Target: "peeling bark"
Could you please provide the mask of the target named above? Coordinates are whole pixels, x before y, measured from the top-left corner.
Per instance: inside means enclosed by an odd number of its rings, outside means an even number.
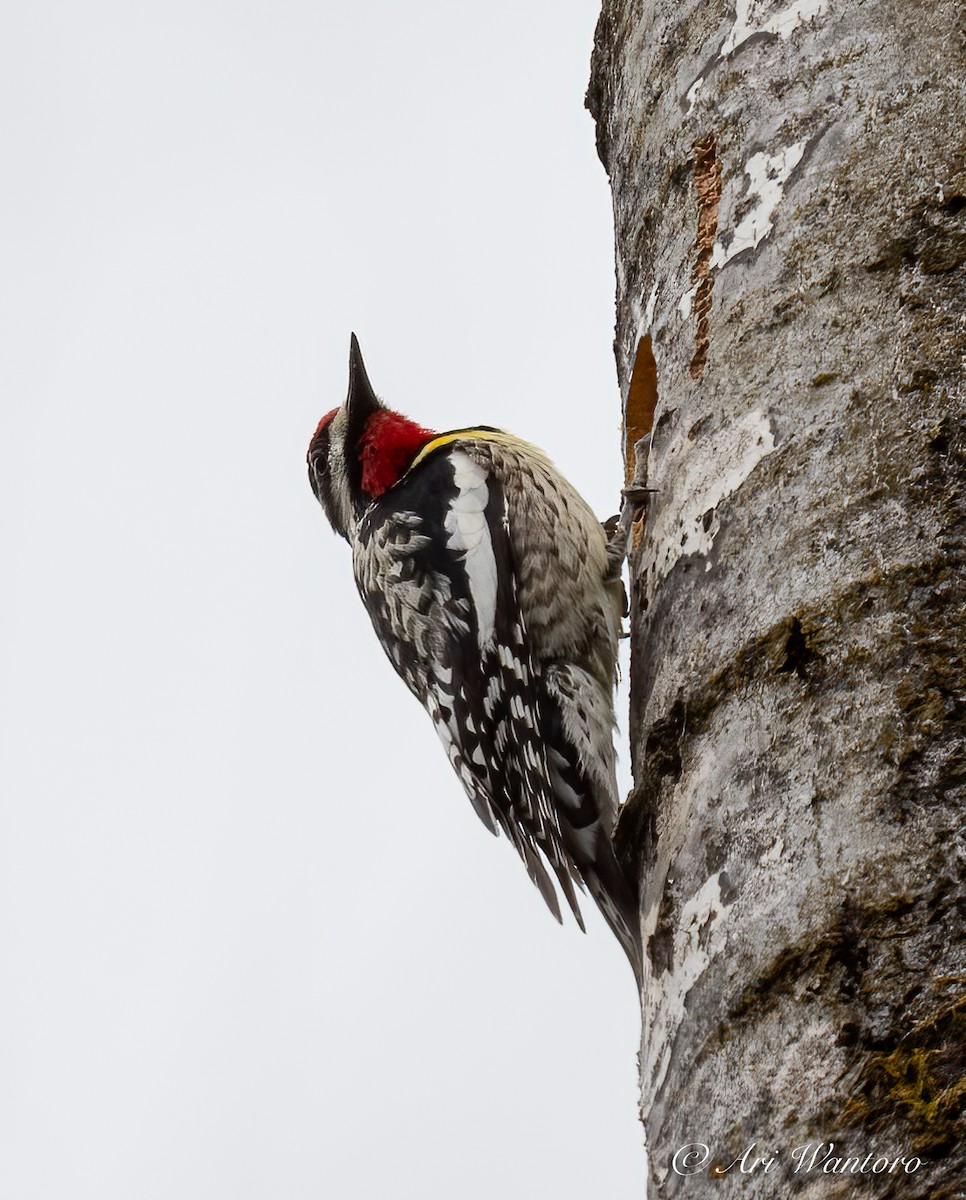
[[[717,157],[715,137],[710,134],[694,143],[694,182],[698,211],[698,229],[695,244],[697,255],[692,275],[694,286],[695,350],[690,367],[692,377],[699,377],[703,371],[709,347],[710,313],[714,279],[711,269],[718,225],[718,208],[721,192],[721,165]]]
[[[959,3],[813,0],[604,0],[587,98],[614,198],[618,290],[616,354],[624,397],[625,461],[656,490],[632,558],[631,732],[635,786],[617,831],[619,854],[640,873],[645,948],[641,1090],[653,1196],[952,1198],[966,1193],[966,671],[966,427],[962,378],[966,352],[966,19]],[[913,1172],[827,1165],[869,1156],[923,1160]],[[691,1142],[709,1147],[695,1173],[675,1171],[675,1153]],[[827,1144],[808,1171],[792,1152]],[[651,431],[646,465],[632,451]]]

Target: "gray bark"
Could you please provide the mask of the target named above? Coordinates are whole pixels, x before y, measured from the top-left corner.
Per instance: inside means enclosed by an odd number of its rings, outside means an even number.
[[[633,445],[654,425],[645,471],[656,492],[632,553],[632,744],[635,785],[618,830],[619,851],[641,876],[645,956],[641,1082],[652,1196],[949,1197],[966,1195],[966,890],[964,886],[966,543],[963,366],[966,359],[966,19],[959,3],[873,0],[737,0],[638,0],[604,0],[588,96],[614,198],[618,296],[617,360],[624,397],[629,474],[635,469]],[[691,1175],[674,1170],[674,1153],[691,1142],[708,1146],[709,1159]],[[832,1143],[833,1154],[795,1172],[797,1147]],[[922,1168],[871,1171],[881,1156],[924,1159]],[[752,1157],[713,1177],[754,1143]]]

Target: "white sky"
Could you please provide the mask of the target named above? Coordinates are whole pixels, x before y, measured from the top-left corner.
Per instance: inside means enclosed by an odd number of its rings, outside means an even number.
[[[618,946],[590,914],[590,935],[556,927],[506,841],[491,839],[472,812],[426,718],[385,661],[353,587],[347,548],[331,534],[305,480],[304,451],[319,416],[344,398],[349,329],[358,331],[377,391],[426,425],[501,424],[545,446],[604,516],[615,510],[620,482],[610,201],[583,103],[597,0],[422,2],[7,3],[0,38],[0,331],[4,585],[0,605],[0,1196],[5,1200],[299,1200],[303,1198],[639,1200],[645,1185],[634,1076],[639,1014],[631,976]]]

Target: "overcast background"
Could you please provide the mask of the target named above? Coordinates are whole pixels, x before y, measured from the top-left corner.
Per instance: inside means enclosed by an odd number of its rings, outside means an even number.
[[[332,535],[305,482],[304,449],[320,415],[344,399],[349,329],[359,333],[375,387],[389,402],[439,429],[480,421],[505,426],[546,447],[604,517],[616,508],[620,482],[610,201],[584,100],[597,0],[261,2],[61,3],[6,3],[0,28],[3,588],[0,592],[0,1196],[5,1200],[300,1200],[304,1198],[640,1200],[645,1180],[634,1088],[639,1008],[623,954],[589,911],[589,936],[555,926],[507,842],[489,837],[470,808],[426,718],[385,661],[353,588],[347,547]]]

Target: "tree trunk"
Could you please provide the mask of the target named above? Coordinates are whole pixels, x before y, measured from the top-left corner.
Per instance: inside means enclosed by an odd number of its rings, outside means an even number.
[[[849,0],[693,0],[605,0],[597,35],[588,102],[613,191],[618,285],[617,359],[624,397],[629,479],[635,471],[633,445],[653,427],[645,477],[656,490],[632,551],[632,742],[635,785],[618,830],[619,850],[641,877],[645,952],[641,1089],[653,1197],[949,1197],[966,1194],[966,891],[964,887],[966,543],[962,370],[966,354],[965,18],[960,4]]]

